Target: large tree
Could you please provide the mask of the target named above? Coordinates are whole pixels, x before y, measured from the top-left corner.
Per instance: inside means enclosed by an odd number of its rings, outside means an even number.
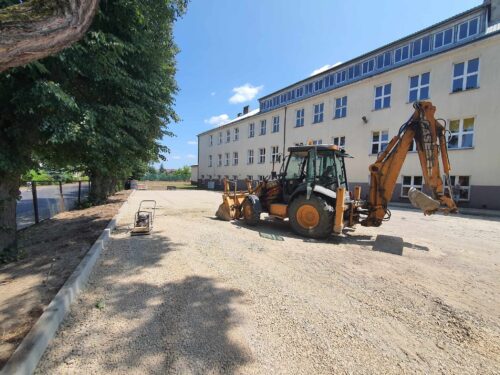
[[[30,64],[24,68],[15,68],[0,76],[0,218],[0,247],[13,243],[15,200],[19,186],[19,177],[37,157],[54,166],[73,166],[87,170],[92,180],[92,200],[100,201],[113,191],[118,180],[132,174],[135,169],[152,160],[156,160],[168,149],[160,143],[162,136],[171,135],[167,125],[178,118],[173,109],[177,87],[174,79],[176,47],[173,41],[172,24],[187,6],[184,0],[109,0],[103,2],[91,28],[83,39],[58,55]]]
[[[12,67],[20,66],[53,54],[65,48],[81,38],[87,30],[98,7],[99,0],[37,0],[23,1],[0,0],[0,72]]]

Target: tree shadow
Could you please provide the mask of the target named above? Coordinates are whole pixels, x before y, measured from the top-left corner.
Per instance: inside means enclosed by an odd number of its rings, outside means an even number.
[[[111,246],[102,256],[92,277],[90,286],[63,324],[64,335],[58,335],[52,343],[48,355],[50,360],[41,362],[40,373],[56,373],[61,362],[69,363],[76,358],[85,366],[80,371],[109,372],[113,371],[134,372],[141,370],[154,373],[233,373],[239,367],[252,360],[250,352],[230,338],[230,330],[240,322],[234,311],[235,305],[240,302],[243,294],[240,290],[223,288],[212,278],[193,275],[169,282],[159,282],[170,252],[182,251],[184,244],[173,243],[167,238],[153,233],[149,236],[114,238]],[[101,310],[96,309],[95,304],[97,296],[105,302],[105,307]],[[88,362],[93,362],[99,369],[85,367]],[[89,360],[97,355],[98,361]]]

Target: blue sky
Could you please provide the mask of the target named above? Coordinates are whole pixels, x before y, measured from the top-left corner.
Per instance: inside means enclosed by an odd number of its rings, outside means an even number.
[[[348,1],[326,0],[191,0],[186,15],[175,25],[175,40],[181,51],[177,57],[178,69],[176,77],[180,90],[176,98],[176,111],[181,119],[180,123],[171,125],[171,129],[178,137],[164,139],[163,143],[171,149],[164,167],[176,168],[197,163],[197,134],[210,129],[225,120],[234,118],[244,105],[250,105],[250,110],[258,107],[258,98],[309,76],[316,69],[339,62],[344,62],[466,10],[481,4],[483,0],[437,0],[427,4],[404,0],[370,0]]]

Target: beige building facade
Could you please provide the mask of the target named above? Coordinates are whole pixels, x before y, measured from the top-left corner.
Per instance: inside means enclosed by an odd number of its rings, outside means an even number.
[[[284,88],[259,99],[260,109],[247,111],[227,124],[198,135],[198,182],[205,186],[212,180],[218,187],[225,176],[242,184],[244,178],[261,179],[270,175],[276,155],[286,153],[287,148],[311,140],[316,143],[335,144],[344,147],[353,158],[346,161],[349,185],[360,185],[367,192],[369,175],[368,167],[413,112],[412,103],[417,100],[430,100],[437,108],[436,117],[444,119],[449,133],[449,155],[452,165],[453,193],[461,206],[500,209],[500,11],[499,0],[493,0],[447,20],[331,69]],[[397,201],[407,201],[406,195],[410,186],[422,187],[422,173],[416,152],[410,150],[392,198]],[[280,164],[275,162],[275,170],[279,172]]]

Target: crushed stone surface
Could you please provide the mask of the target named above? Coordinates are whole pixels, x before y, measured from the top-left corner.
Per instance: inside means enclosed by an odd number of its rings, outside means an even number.
[[[477,217],[439,215],[427,217],[414,210],[393,209],[391,220],[379,228],[360,228],[324,241],[305,239],[293,234],[286,222],[263,221],[258,227],[246,227],[243,223],[214,221],[214,214],[221,200],[219,192],[178,191],[137,191],[129,200],[130,204],[95,268],[86,291],[81,294],[39,364],[36,374],[374,374],[429,373],[464,374],[495,374],[500,369],[500,266],[500,220]],[[134,213],[141,199],[156,199],[158,204],[154,229],[150,236],[133,237],[129,235]]]

